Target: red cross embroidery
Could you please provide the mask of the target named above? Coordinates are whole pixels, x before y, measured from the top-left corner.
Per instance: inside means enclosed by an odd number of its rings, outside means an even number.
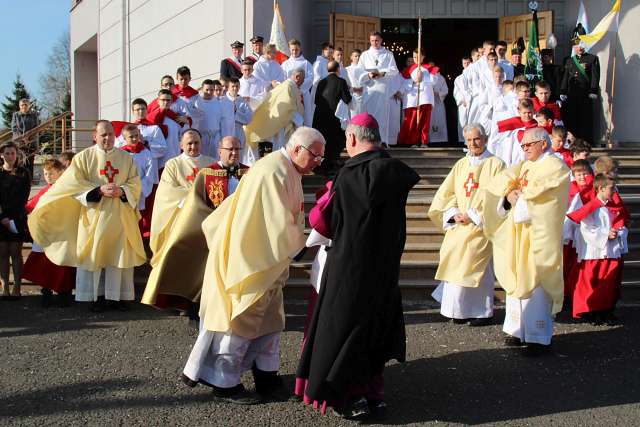
[[[520,178],[519,180],[522,188],[526,187],[528,184],[527,176],[529,171],[527,169]]]
[[[119,169],[113,167],[110,161],[106,161],[105,168],[100,170],[100,175],[102,175],[106,176],[109,183],[113,183],[114,181],[115,176],[119,173]]]
[[[466,197],[470,197],[473,191],[473,190],[478,188],[478,182],[475,182],[473,173],[469,173],[468,178],[464,185],[465,190],[466,194]]]
[[[192,168],[192,175],[187,176],[186,178],[188,182],[193,182],[196,176],[199,171],[199,169],[197,168]]]

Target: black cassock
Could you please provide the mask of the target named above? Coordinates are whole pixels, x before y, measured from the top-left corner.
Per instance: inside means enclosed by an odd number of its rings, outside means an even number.
[[[316,92],[315,99],[315,107],[313,121],[313,127],[320,131],[326,140],[326,145],[325,156],[329,167],[333,166],[345,146],[345,134],[341,127],[340,121],[335,115],[336,110],[340,100],[348,104],[351,102],[351,96],[347,82],[334,73],[331,73],[325,78],[319,81]]]
[[[562,110],[563,120],[568,131],[578,138],[584,139],[589,143],[594,144],[594,101],[588,96],[592,94],[599,95],[600,66],[598,57],[587,52],[580,56],[570,57],[565,60],[564,69],[560,90],[561,94],[566,95],[568,99],[563,103]],[[576,61],[582,68],[581,70]]]
[[[318,298],[297,372],[299,378],[308,379],[306,395],[317,401],[342,399],[350,386],[367,384],[372,376],[380,373],[387,361],[395,359],[401,362],[406,359],[405,330],[400,289],[398,285],[400,262],[406,240],[406,202],[409,191],[421,179],[415,171],[399,160],[391,158],[385,150],[364,152],[346,161],[335,179],[332,220],[333,243],[329,250]]]
[[[231,59],[226,58],[221,61],[220,70],[220,76],[229,79],[233,77],[238,78],[238,79],[242,77],[242,73],[239,65],[233,63]]]

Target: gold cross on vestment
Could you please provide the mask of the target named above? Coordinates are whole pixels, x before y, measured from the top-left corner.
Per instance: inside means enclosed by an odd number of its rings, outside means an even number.
[[[193,169],[192,167],[192,175],[187,176],[186,178],[188,182],[193,182],[195,178],[199,171],[199,169],[194,167]]]
[[[108,183],[113,183],[116,175],[119,174],[119,169],[113,167],[110,161],[106,161],[105,168],[100,170],[100,175],[103,175],[107,177]]]
[[[473,190],[477,189],[479,184],[477,184],[479,183],[474,181],[474,175],[471,171],[471,173],[469,173],[468,178],[464,185],[466,197],[470,197],[473,191]]]

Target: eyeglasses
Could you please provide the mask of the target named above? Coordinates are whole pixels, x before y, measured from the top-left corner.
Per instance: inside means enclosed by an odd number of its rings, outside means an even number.
[[[240,152],[241,150],[241,148],[239,147],[233,147],[229,148],[225,147],[220,147],[221,150],[225,150],[235,152]]]
[[[528,148],[540,142],[545,141],[543,140],[536,140],[538,141],[534,141],[527,143],[523,143],[521,144],[521,148],[524,149]]]
[[[313,159],[316,162],[320,164],[321,163],[322,163],[325,158],[322,156],[318,155],[310,150],[310,149],[302,145],[300,146],[303,148],[314,156]]]

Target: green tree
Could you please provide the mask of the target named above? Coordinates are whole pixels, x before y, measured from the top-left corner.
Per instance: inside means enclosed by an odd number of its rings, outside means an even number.
[[[31,97],[23,82],[22,81],[19,73],[17,73],[13,85],[12,96],[5,96],[5,102],[0,103],[3,124],[6,128],[10,128],[13,113],[19,110],[19,100],[24,98],[31,99]],[[36,108],[34,104],[32,108]]]

